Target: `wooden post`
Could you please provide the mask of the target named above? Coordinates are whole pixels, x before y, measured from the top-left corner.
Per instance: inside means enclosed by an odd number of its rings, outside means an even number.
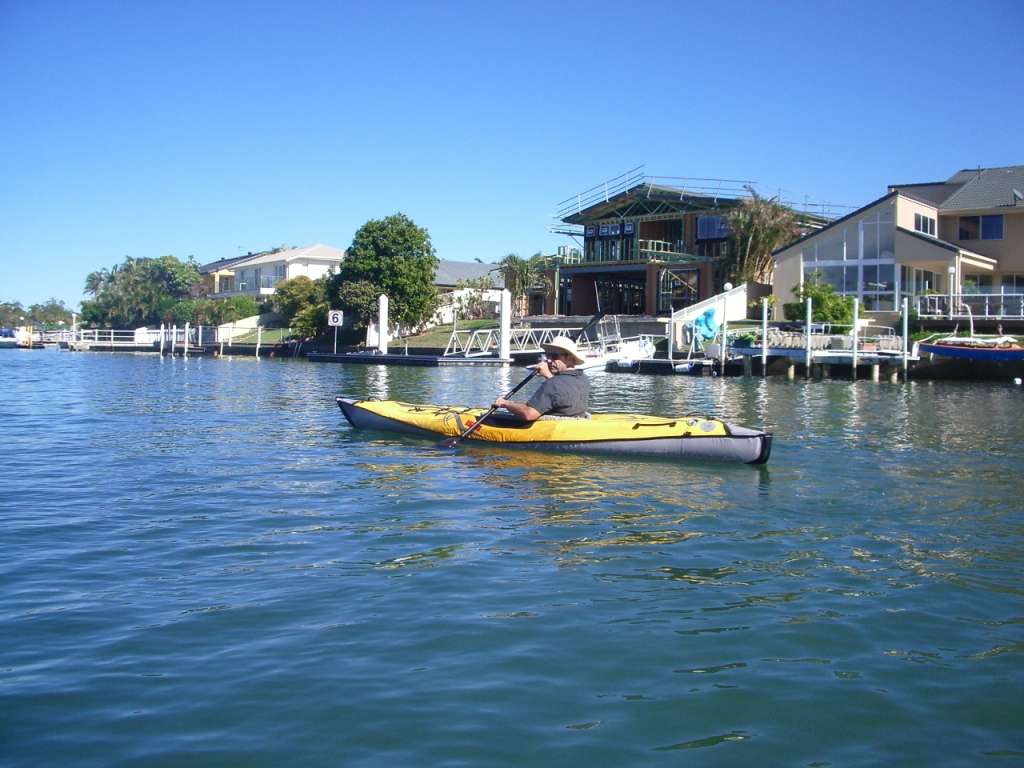
[[[876,383],[880,381],[880,365],[877,363],[873,363],[871,366],[871,375],[872,381]]]
[[[791,358],[789,358],[787,364],[787,368],[786,373],[787,379],[791,380],[795,380],[795,364]]]
[[[160,354],[162,357],[164,353],[165,333],[165,327],[163,323],[161,323],[160,328]]]
[[[257,337],[256,350],[255,354],[257,359],[259,358],[259,354],[260,350],[262,334],[262,326],[257,324]]]
[[[184,328],[183,358],[187,358],[188,354],[189,340],[190,323],[186,321]]]
[[[175,352],[177,332],[177,327],[175,323],[172,327],[172,331],[170,351],[172,358]]]
[[[743,355],[743,375],[746,377],[750,377],[752,374],[752,355]]]

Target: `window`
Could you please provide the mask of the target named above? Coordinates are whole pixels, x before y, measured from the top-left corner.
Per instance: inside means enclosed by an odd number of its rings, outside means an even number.
[[[1015,293],[1024,294],[1024,274],[1011,274],[1002,276],[1001,284],[1005,293]]]
[[[817,249],[817,257],[818,261],[842,261],[844,258],[844,237],[842,231],[838,235],[825,239],[818,244]]]
[[[1003,215],[969,216],[959,216],[959,240],[1003,240]]]
[[[915,212],[914,217],[914,229],[919,232],[932,236],[935,236],[936,230],[936,219]]]
[[[729,236],[729,228],[725,217],[721,216],[699,216],[697,223],[697,240],[723,239]]]
[[[1003,240],[1003,215],[986,215],[981,217],[981,240]]]
[[[962,293],[991,293],[993,281],[991,274],[965,274],[962,283]]]

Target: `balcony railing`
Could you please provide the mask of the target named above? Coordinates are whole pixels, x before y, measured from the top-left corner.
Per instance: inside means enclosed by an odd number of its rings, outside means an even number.
[[[920,296],[916,297],[916,308],[919,317],[941,319],[972,318],[1003,319],[1024,319],[1024,293],[959,293],[940,295],[942,294]]]

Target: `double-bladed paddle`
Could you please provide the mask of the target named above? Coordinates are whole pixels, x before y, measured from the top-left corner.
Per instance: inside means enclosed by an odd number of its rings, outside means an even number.
[[[497,409],[497,405],[492,405],[482,416],[460,434],[451,438],[447,438],[439,443],[437,447],[449,449],[455,447],[480,427]],[[585,335],[587,331],[597,324],[606,313],[600,310],[575,335],[574,341],[578,340]],[[509,399],[537,375],[539,369],[535,368],[501,399]]]

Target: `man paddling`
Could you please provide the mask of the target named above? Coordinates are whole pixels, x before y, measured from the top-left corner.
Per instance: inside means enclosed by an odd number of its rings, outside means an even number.
[[[579,418],[586,417],[589,405],[590,384],[582,370],[575,368],[584,362],[573,340],[565,336],[557,336],[549,343],[541,345],[548,357],[537,364],[537,372],[545,381],[525,404],[499,397],[493,404],[526,421],[532,422],[544,416]]]

